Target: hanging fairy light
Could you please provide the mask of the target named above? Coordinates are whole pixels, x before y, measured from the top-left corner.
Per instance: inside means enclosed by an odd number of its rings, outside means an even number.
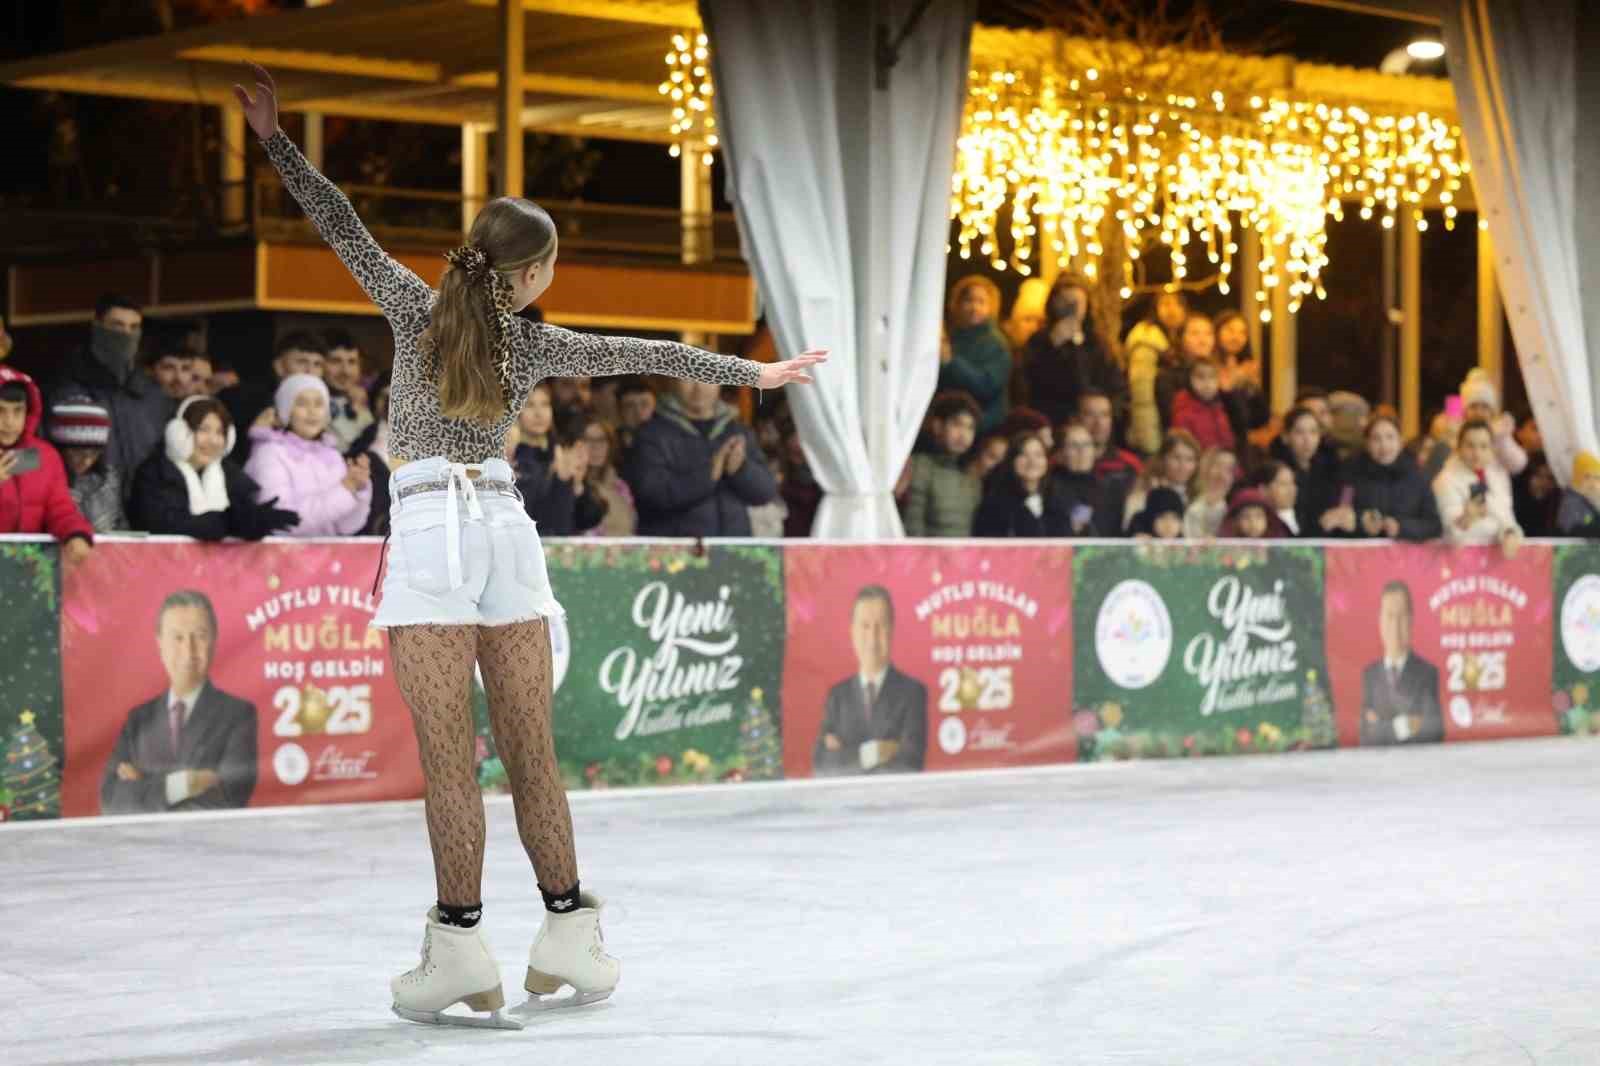
[[[1091,278],[1099,276],[1108,219],[1124,240],[1123,297],[1133,294],[1135,264],[1144,248],[1160,244],[1170,253],[1174,281],[1180,283],[1200,270],[1196,256],[1203,255],[1224,293],[1230,286],[1240,230],[1257,232],[1261,240],[1260,285],[1255,297],[1266,319],[1270,291],[1284,284],[1291,313],[1309,296],[1323,297],[1328,218],[1342,219],[1345,202],[1356,203],[1363,218],[1380,216],[1385,227],[1404,217],[1425,230],[1424,205],[1442,204],[1446,227],[1453,229],[1466,166],[1459,129],[1431,114],[1373,115],[1362,109],[1255,96],[1232,108],[1225,94],[1152,96],[1125,86],[1119,94],[1092,68],[1076,76],[1046,69],[1030,76],[1013,70],[973,71],[952,184],[952,217],[960,226],[956,244],[964,259],[978,253],[994,267],[1029,274],[1051,259],[1062,268],[1076,262]],[[999,239],[1003,216],[1011,250],[1002,256]]]
[[[699,152],[702,165],[710,167],[713,160],[713,151],[719,143],[712,104],[713,88],[710,71],[708,35],[692,32],[676,33],[672,39],[672,50],[666,54],[667,77],[659,86],[659,93],[671,100],[673,108],[670,130],[676,141],[668,148],[670,156],[677,158],[686,152]]]

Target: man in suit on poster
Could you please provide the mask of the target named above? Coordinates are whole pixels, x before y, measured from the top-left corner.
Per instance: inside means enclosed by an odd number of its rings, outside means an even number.
[[[179,591],[167,596],[157,617],[157,647],[170,684],[167,691],[130,711],[104,771],[101,788],[102,812],[112,814],[244,807],[249,803],[257,777],[257,714],[253,705],[218,689],[208,679],[218,634],[217,618],[210,600],[198,591]]]
[[[861,588],[852,607],[851,638],[857,661],[857,673],[833,686],[827,697],[821,730],[814,749],[813,766],[817,776],[868,773],[922,771],[926,749],[928,692],[923,684],[895,669],[890,660],[894,617],[890,593],[877,585]]]
[[[1440,677],[1437,667],[1413,653],[1411,646],[1413,607],[1409,588],[1403,581],[1391,581],[1384,587],[1380,599],[1379,629],[1383,648],[1383,657],[1364,668],[1362,679],[1362,711],[1360,741],[1363,746],[1400,743],[1437,742],[1443,739],[1443,725],[1439,694]]]

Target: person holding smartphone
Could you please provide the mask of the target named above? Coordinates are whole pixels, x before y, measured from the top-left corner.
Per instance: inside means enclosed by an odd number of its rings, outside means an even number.
[[[1492,431],[1488,422],[1470,418],[1461,428],[1454,453],[1434,480],[1433,487],[1446,543],[1462,545],[1502,545],[1508,556],[1515,553],[1522,539],[1522,531],[1515,518],[1509,475],[1494,459]]]
[[[48,533],[62,544],[63,560],[70,566],[82,561],[93,548],[93,527],[72,501],[65,466],[58,452],[37,434],[44,411],[40,391],[31,377],[8,367],[0,367],[0,533],[29,534]]]

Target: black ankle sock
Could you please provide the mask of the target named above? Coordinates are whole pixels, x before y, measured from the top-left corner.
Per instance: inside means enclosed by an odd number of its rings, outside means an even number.
[[[575,882],[568,891],[560,893],[552,893],[539,886],[547,911],[559,914],[568,914],[579,908],[579,884]]]
[[[479,923],[482,913],[482,902],[470,905],[454,906],[440,902],[436,905],[440,924],[464,928],[473,928]]]

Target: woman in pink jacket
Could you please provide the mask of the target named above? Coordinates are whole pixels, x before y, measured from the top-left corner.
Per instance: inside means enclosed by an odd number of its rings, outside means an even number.
[[[252,450],[245,472],[260,485],[259,499],[277,499],[277,506],[300,514],[300,522],[284,532],[291,536],[346,536],[360,533],[366,524],[372,501],[371,470],[365,455],[348,461],[335,445],[329,429],[330,414],[329,393],[321,378],[298,373],[285,379],[277,389],[274,408],[278,429],[257,423],[250,431]]]

